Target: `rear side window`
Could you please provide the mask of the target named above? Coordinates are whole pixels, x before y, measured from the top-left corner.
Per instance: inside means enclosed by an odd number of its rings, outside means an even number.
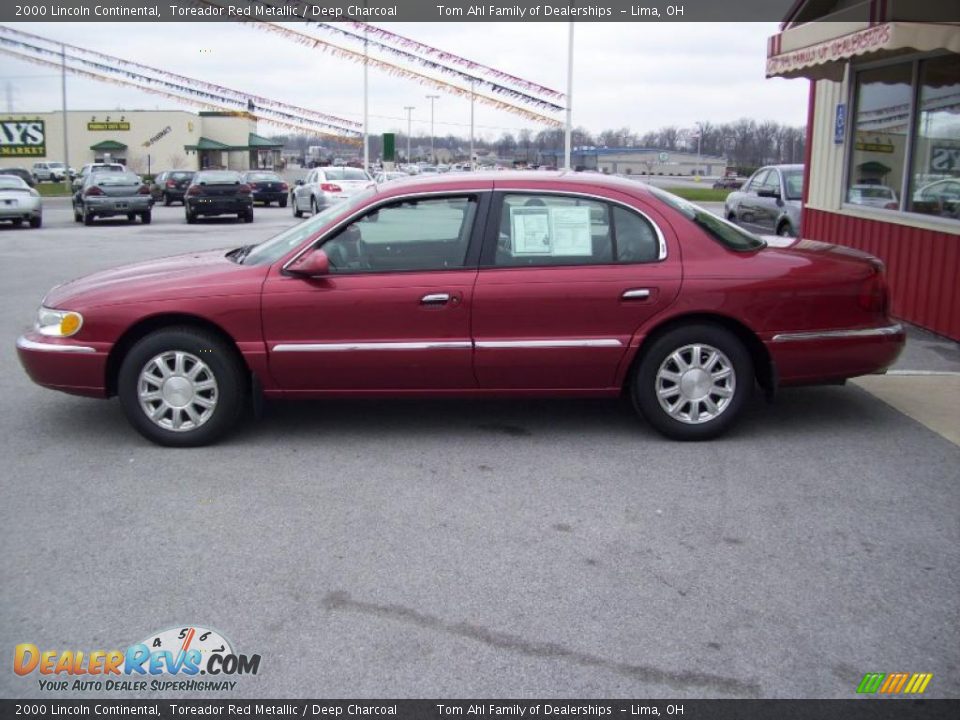
[[[766,247],[766,242],[759,237],[673,194],[654,187],[648,187],[647,190],[654,196],[692,221],[709,234],[713,239],[732,250],[746,252],[757,250]]]
[[[497,246],[493,264],[497,266],[591,265],[619,263],[650,262],[658,259],[660,246],[657,231],[646,218],[625,208],[602,201],[571,196],[506,194],[503,200]]]

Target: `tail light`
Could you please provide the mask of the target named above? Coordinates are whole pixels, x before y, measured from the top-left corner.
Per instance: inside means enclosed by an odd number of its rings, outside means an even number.
[[[882,272],[877,271],[861,285],[858,301],[860,307],[869,312],[881,313],[886,314],[888,310],[889,302],[889,294],[888,287]]]
[[[890,201],[892,202],[889,202],[884,205],[884,209],[894,210],[898,210],[899,206],[897,202]]]
[[[281,183],[280,188],[283,191],[287,191],[288,189],[288,184],[284,182],[285,183]]]
[[[141,195],[147,195],[152,194],[148,185],[145,184],[140,186],[138,190],[138,194]]]
[[[96,186],[91,186],[84,191],[84,197],[95,196],[103,196],[104,194],[100,187]]]
[[[176,188],[177,184],[175,180],[170,179],[166,181],[166,187],[169,188]]]
[[[194,185],[189,187],[186,194],[192,196],[202,195],[203,191],[199,185]]]
[[[250,184],[241,184],[237,189],[238,194],[251,194],[252,190]]]
[[[322,183],[320,186],[321,190],[328,192],[343,192],[340,186],[333,183]]]

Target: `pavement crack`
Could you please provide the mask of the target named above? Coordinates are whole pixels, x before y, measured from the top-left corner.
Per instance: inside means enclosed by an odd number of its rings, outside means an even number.
[[[326,610],[354,612],[402,622],[445,634],[477,641],[492,647],[531,657],[563,660],[584,667],[601,668],[641,682],[663,684],[679,689],[701,689],[720,694],[742,697],[760,697],[761,689],[759,683],[742,681],[736,678],[690,671],[680,672],[668,671],[656,667],[619,662],[569,648],[556,643],[531,641],[512,634],[499,632],[466,622],[451,622],[400,605],[375,603],[355,600],[346,591],[336,591],[327,594],[320,603]]]

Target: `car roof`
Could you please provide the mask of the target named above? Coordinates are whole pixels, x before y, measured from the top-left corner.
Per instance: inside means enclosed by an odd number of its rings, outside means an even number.
[[[584,185],[622,192],[633,195],[651,196],[647,186],[640,179],[632,180],[613,175],[590,172],[565,171],[486,171],[470,173],[415,175],[393,181],[388,186],[391,193],[410,190],[441,191],[445,188],[462,189],[472,186],[485,189],[530,189],[584,191]]]

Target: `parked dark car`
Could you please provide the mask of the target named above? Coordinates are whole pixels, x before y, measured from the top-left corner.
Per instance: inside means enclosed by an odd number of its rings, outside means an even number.
[[[725,201],[725,217],[749,230],[763,234],[774,234],[787,237],[797,237],[800,231],[802,208],[801,204],[804,173],[803,164],[766,166],[757,170],[740,190],[730,192]]]
[[[174,202],[183,202],[186,190],[196,172],[189,170],[168,170],[158,174],[151,185],[151,193],[156,203],[162,201],[165,206],[169,206]]]
[[[713,189],[740,189],[743,185],[745,181],[740,178],[731,176],[729,177],[724,177],[720,178],[715,182],[713,184]]]
[[[882,371],[895,361],[905,342],[904,328],[890,318],[883,264],[865,253],[821,243],[770,247],[760,238],[691,203],[638,182],[596,174],[501,172],[399,180],[363,191],[260,244],[164,258],[107,270],[58,286],[47,293],[32,325],[16,342],[21,363],[35,383],[65,392],[101,398],[116,395],[131,424],[147,438],[163,445],[186,446],[211,443],[235,425],[251,398],[512,396],[627,397],[657,430],[672,438],[691,440],[715,437],[736,422],[758,382],[772,398],[777,387],[831,382]]]
[[[144,224],[150,224],[152,217],[153,199],[148,185],[144,184],[139,176],[132,172],[105,171],[88,173],[85,177],[73,200],[74,220],[90,226],[96,218],[112,217],[125,215],[132,223],[138,215]]]
[[[35,181],[31,172],[23,168],[0,168],[0,174],[11,175],[21,178],[31,188],[35,187]]]
[[[213,216],[229,214],[235,214],[245,222],[254,222],[252,190],[250,186],[243,182],[240,172],[221,170],[198,171],[191,180],[184,197],[185,216],[187,223],[194,224],[200,216]]]
[[[254,202],[268,206],[273,202],[277,202],[280,207],[286,207],[288,203],[289,191],[289,186],[275,171],[253,170],[243,174],[242,181],[251,187]]]

